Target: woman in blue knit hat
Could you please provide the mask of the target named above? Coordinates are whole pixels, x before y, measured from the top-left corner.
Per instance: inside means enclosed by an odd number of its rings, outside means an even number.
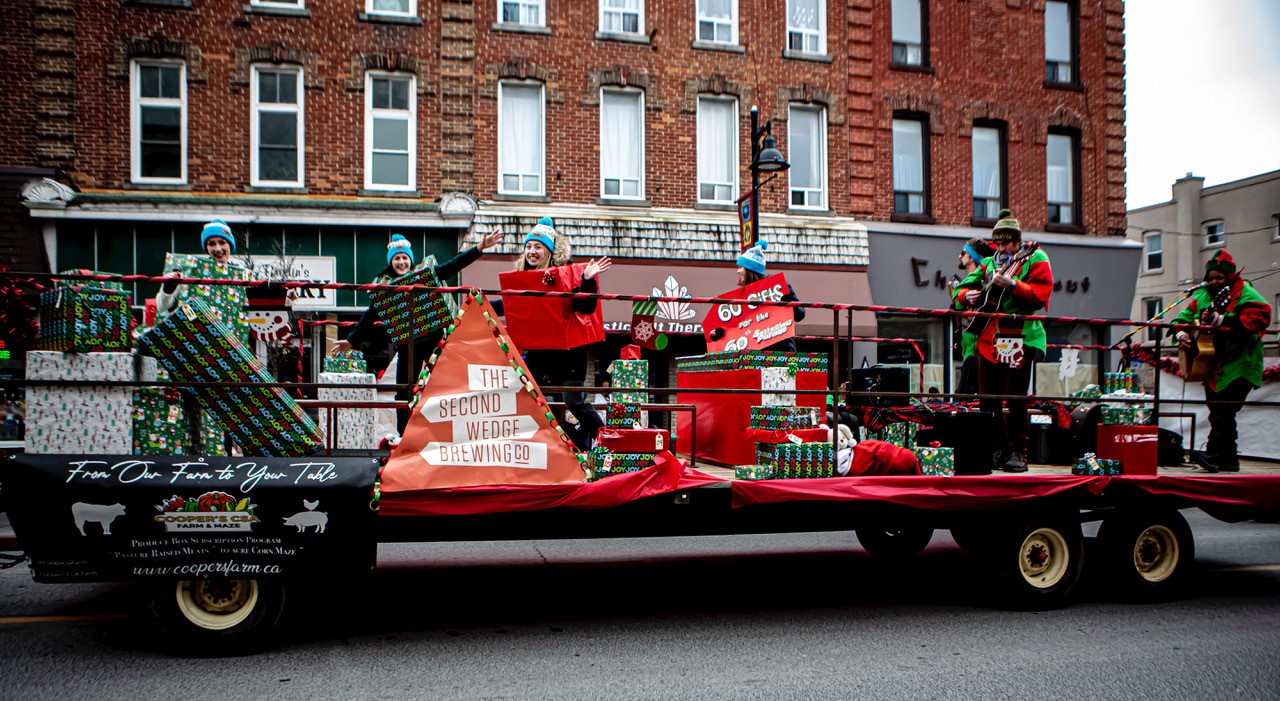
[[[741,253],[737,260],[737,284],[741,287],[758,281],[768,276],[765,254],[768,246],[767,241],[761,239],[753,246]],[[776,351],[797,352],[794,337],[789,337],[773,345],[768,349]],[[793,288],[788,282],[786,295],[781,296],[780,301],[799,301]],[[807,312],[801,307],[793,307],[794,319],[797,324],[805,318]]]
[[[412,355],[414,368],[410,367],[410,345],[407,341],[394,348],[397,357],[396,376],[396,399],[402,406],[396,410],[398,431],[402,434],[410,416],[407,404],[410,396],[409,384],[417,381],[417,371],[428,358],[443,336],[443,329],[438,329],[417,337],[413,342]],[[387,247],[387,266],[377,279],[394,279],[414,271],[416,261],[411,242],[399,234],[394,234]],[[344,352],[379,337],[390,342],[382,326],[373,324],[379,315],[369,307],[346,337],[335,342],[331,350],[336,353]],[[478,245],[470,247],[450,260],[434,267],[435,276],[443,282],[480,258],[483,251],[501,242],[503,235],[498,229],[484,237]]]

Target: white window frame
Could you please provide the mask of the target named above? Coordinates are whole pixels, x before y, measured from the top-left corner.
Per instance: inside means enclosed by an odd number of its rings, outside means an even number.
[[[891,175],[893,182],[892,190],[895,204],[893,214],[920,216],[927,216],[930,211],[930,193],[929,189],[931,177],[929,158],[930,152],[928,147],[929,129],[925,119],[911,116],[895,116],[891,126],[893,145],[891,149],[893,164]],[[900,124],[904,126],[909,124],[918,130],[918,140],[915,145],[919,154],[920,190],[898,189],[898,179],[899,155],[897,145]],[[897,209],[896,204],[899,194],[904,194],[907,198],[907,207],[904,211]],[[919,198],[920,206],[918,210],[912,210],[911,201],[913,196]]]
[[[1153,274],[1160,273],[1164,271],[1163,260],[1163,232],[1159,230],[1143,231],[1143,251],[1142,255],[1143,263],[1143,272]],[[1150,259],[1152,255],[1160,255],[1160,266],[1156,267],[1150,267]],[[1151,243],[1153,237],[1158,237],[1160,244],[1159,250],[1152,250]]]
[[[131,66],[131,131],[130,135],[131,157],[131,181],[138,183],[173,184],[186,184],[188,176],[187,164],[188,148],[188,117],[186,67],[184,61],[157,59],[133,60]],[[170,108],[177,106],[180,111],[180,178],[171,178],[143,177],[141,173],[141,109],[149,106]],[[179,67],[179,98],[141,97],[141,70],[143,66]]]
[[[368,71],[365,77],[364,125],[365,129],[364,158],[364,185],[366,189],[380,191],[412,192],[416,190],[416,149],[417,127],[416,98],[416,76],[408,73],[384,72]],[[375,117],[383,119],[400,118],[408,121],[408,169],[406,185],[383,184],[373,182],[373,129]],[[404,110],[380,108],[376,109],[372,106],[373,96],[373,82],[375,78],[403,79],[408,81],[408,109]],[[406,112],[405,116],[398,116]]]
[[[546,13],[545,0],[497,0],[497,20],[499,24],[512,26],[535,27],[546,27]],[[504,21],[504,11],[507,4],[516,5],[520,10],[519,14],[523,16],[526,10],[531,8],[536,10],[538,14],[538,21],[534,23],[522,21]]]
[[[602,34],[607,34],[631,36],[640,36],[646,33],[645,18],[645,0],[599,0],[598,9],[598,26]],[[606,29],[605,19],[607,15],[614,15],[625,16],[633,13],[637,15],[637,29],[633,32],[622,30]],[[607,7],[607,3],[611,1],[615,2],[634,3],[637,7],[629,8]]]
[[[306,0],[250,0],[250,6],[289,9],[305,9],[305,4]]]
[[[256,64],[252,66],[251,89],[250,144],[251,185],[255,186],[272,187],[301,187],[305,179],[305,153],[304,86],[301,67],[275,64]],[[262,113],[294,114],[296,118],[295,128],[297,149],[296,164],[297,179],[291,181],[266,180],[261,177],[260,162],[260,147],[259,118]],[[291,105],[287,103],[260,103],[260,76],[263,71],[281,74],[293,74],[297,101]]]
[[[643,200],[645,196],[646,147],[645,96],[644,91],[612,88],[602,88],[600,92],[600,176],[599,187],[600,197],[604,199]],[[623,182],[630,178],[610,178],[605,176],[612,174],[606,172],[606,164],[614,160],[606,150],[604,139],[605,113],[605,96],[609,93],[636,97],[639,120],[639,169],[636,195],[623,195]],[[605,180],[619,180],[619,194],[606,194]]]
[[[1204,243],[1203,247],[1207,249],[1212,248],[1220,248],[1225,246],[1225,220],[1221,219],[1206,220],[1202,225],[1202,230],[1204,234]],[[1221,229],[1215,233],[1210,233],[1210,229],[1215,226]],[[1219,240],[1213,241],[1212,236],[1217,236]]]
[[[791,155],[793,167],[788,170],[788,209],[805,210],[826,211],[829,206],[829,146],[827,137],[828,117],[826,108],[820,105],[802,104],[789,104],[788,109],[788,121],[787,125],[788,147],[786,153]],[[792,138],[795,133],[793,115],[798,111],[817,113],[818,118],[817,134],[813,135],[819,142],[819,171],[821,182],[819,189],[795,187],[793,175],[797,172],[794,167],[797,151],[793,145]],[[802,205],[794,203],[794,195],[796,191],[804,192],[806,202]],[[817,193],[818,202],[809,202],[812,193]]]
[[[732,160],[729,172],[734,175],[729,183],[703,182],[702,175],[704,154],[708,154],[708,149],[704,149],[702,144],[696,144],[697,158],[697,202],[705,204],[735,204],[738,198],[738,174],[740,170],[740,137],[739,130],[740,116],[738,100],[732,97],[707,95],[698,96],[697,133],[702,134],[703,102],[711,102],[730,105],[732,111],[733,137],[731,143],[735,145],[731,150]],[[707,199],[702,196],[703,184],[718,186],[729,185],[730,193],[727,199]]]
[[[1060,0],[1049,0],[1045,3],[1043,31],[1044,35],[1046,72],[1046,80],[1051,83],[1072,84],[1077,82],[1077,58],[1074,54],[1074,30],[1073,23],[1074,15],[1072,3]],[[1058,56],[1054,56],[1050,48],[1051,21],[1059,7],[1064,10],[1066,15],[1061,30],[1065,32],[1066,50],[1065,60]],[[1062,64],[1066,66],[1070,74],[1066,80],[1062,80],[1059,75]],[[1049,76],[1048,65],[1052,61],[1055,67],[1053,76]]]
[[[497,191],[501,194],[535,196],[546,195],[546,110],[545,87],[542,83],[521,81],[500,81],[498,93],[498,128]],[[504,95],[506,90],[510,88],[528,89],[536,87],[539,91],[540,129],[537,135],[539,142],[539,171],[535,173],[506,172],[503,168],[504,162],[503,134],[505,130],[502,122]],[[535,192],[521,188],[514,190],[504,189],[504,181],[508,174],[515,175],[522,180],[529,175],[538,175],[539,187]]]
[[[1004,130],[989,123],[979,123],[973,125],[971,135],[971,161],[973,200],[982,200],[984,205],[983,216],[974,215],[976,219],[996,219],[998,212],[1002,207],[1005,191],[1004,173],[1006,160]],[[977,196],[978,170],[978,153],[981,141],[979,137],[980,130],[984,135],[987,131],[994,133],[995,157],[995,176],[997,180],[995,203],[995,212],[990,212],[991,198]],[[976,201],[974,206],[976,210]]]
[[[407,11],[390,10],[377,8],[378,0],[366,0],[366,13],[370,15],[376,15],[398,17],[418,17],[418,0],[407,0]]]
[[[722,18],[705,15],[703,11],[703,0],[695,0],[695,41],[702,43],[729,45],[735,46],[739,44],[739,0],[730,0],[731,8],[731,13],[728,23],[730,37],[728,41],[719,41],[715,39],[705,39],[701,37],[701,30],[703,23],[710,23],[713,27],[726,24]]]
[[[827,51],[827,43],[826,36],[827,32],[826,21],[827,8],[825,0],[818,0],[818,30],[793,26],[791,22],[792,15],[791,6],[792,0],[786,0],[785,10],[786,14],[786,35],[784,39],[784,47],[787,51],[816,55],[825,55]],[[806,37],[816,34],[817,40],[816,50],[811,51],[803,49],[790,49],[790,38],[793,33]]]
[[[907,0],[915,3],[915,21],[914,30],[917,35],[917,41],[913,43],[898,39],[911,32],[902,31],[907,29],[905,23],[910,18],[900,15],[898,11],[901,7],[900,0],[893,0],[891,7],[891,61],[894,65],[923,66],[926,40],[924,15],[926,11],[925,0]],[[893,52],[899,45],[904,46],[905,60],[893,60]],[[911,53],[914,48],[914,57]]]
[[[1046,143],[1046,202],[1047,208],[1058,207],[1060,219],[1062,207],[1067,207],[1070,213],[1071,221],[1067,222],[1056,222],[1049,220],[1047,225],[1064,226],[1081,226],[1082,208],[1080,200],[1082,193],[1076,186],[1078,169],[1080,168],[1080,135],[1071,133],[1048,132]],[[1049,191],[1052,185],[1049,181],[1049,173],[1051,153],[1051,145],[1055,139],[1065,139],[1067,143],[1068,170],[1066,186],[1071,198],[1070,201],[1052,200]]]

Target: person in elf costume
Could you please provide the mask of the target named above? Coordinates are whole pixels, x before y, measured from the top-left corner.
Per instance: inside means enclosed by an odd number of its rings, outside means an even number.
[[[1272,308],[1248,281],[1243,280],[1231,255],[1224,249],[1220,249],[1205,264],[1204,285],[1193,293],[1188,304],[1176,318],[1174,323],[1213,326],[1214,365],[1204,383],[1210,427],[1206,451],[1191,451],[1192,460],[1210,472],[1239,471],[1236,416],[1250,391],[1261,386],[1263,363],[1263,338],[1271,320]],[[1176,331],[1178,345],[1184,349],[1192,344],[1192,336],[1186,331]]]
[[[978,363],[976,351],[977,335],[967,330],[968,320],[960,318],[961,336],[962,363],[956,387],[956,393],[972,395],[978,393]],[[992,255],[994,251],[988,242],[976,237],[968,240],[958,255],[959,269],[963,270],[966,276],[974,272],[982,260]],[[953,285],[950,291],[953,305],[957,303],[957,296],[965,290]]]
[[[992,413],[995,418],[996,448],[993,457],[994,468],[1010,472],[1025,472],[1027,468],[1028,413],[1026,399],[1000,400],[985,395],[1015,395],[1026,397],[1034,363],[1044,357],[1046,349],[1046,334],[1041,321],[1012,321],[1004,319],[990,319],[977,334],[978,378],[981,410]],[[980,308],[990,295],[999,296],[998,313],[1026,315],[1047,309],[1054,284],[1049,258],[1042,249],[1037,248],[1007,271],[1001,272],[1018,254],[1022,241],[1020,225],[1009,210],[1002,210],[992,232],[993,255],[980,261],[977,267],[959,283],[956,298],[956,308]]]

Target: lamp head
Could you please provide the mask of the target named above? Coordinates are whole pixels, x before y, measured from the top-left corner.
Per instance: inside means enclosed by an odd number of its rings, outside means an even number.
[[[790,168],[790,164],[785,159],[781,151],[777,149],[775,137],[770,133],[764,137],[763,147],[751,165],[752,170],[758,172],[777,172],[784,171]]]

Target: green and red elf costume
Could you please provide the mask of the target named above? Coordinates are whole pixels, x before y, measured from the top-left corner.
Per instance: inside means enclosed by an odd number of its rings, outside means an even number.
[[[1204,382],[1210,428],[1206,452],[1192,451],[1192,460],[1210,472],[1239,470],[1236,416],[1250,391],[1261,386],[1263,363],[1262,340],[1271,321],[1272,309],[1250,283],[1242,279],[1231,255],[1223,248],[1205,263],[1205,281],[1209,282],[1209,274],[1216,271],[1225,276],[1226,298],[1215,307],[1214,301],[1224,287],[1212,284],[1194,291],[1187,306],[1175,319],[1175,323],[1202,324],[1202,313],[1212,310],[1208,324],[1218,327],[1213,335],[1215,368]]]

